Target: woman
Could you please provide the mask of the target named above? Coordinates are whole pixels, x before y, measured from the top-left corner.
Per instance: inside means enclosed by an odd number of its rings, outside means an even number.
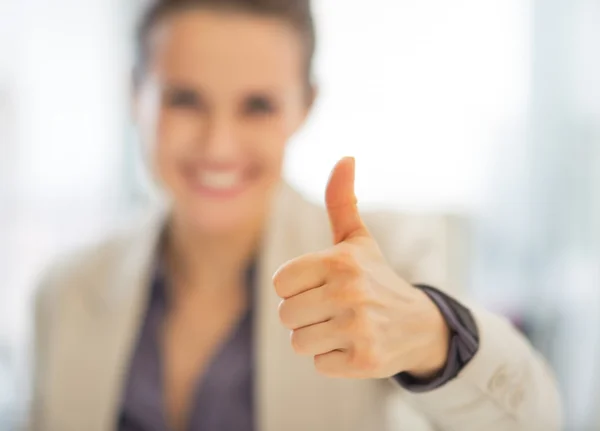
[[[353,190],[354,160],[346,157],[335,166],[325,193],[327,212],[308,203],[279,180],[287,140],[302,126],[316,94],[310,78],[315,34],[308,0],[162,0],[150,6],[140,26],[135,101],[136,119],[151,169],[169,198],[168,210],[51,270],[36,300],[36,385],[32,415],[35,430],[85,430],[351,430],[553,430],[559,428],[559,401],[554,381],[540,358],[520,335],[501,319],[473,306],[466,308],[448,294],[416,282],[428,282],[444,288],[444,250],[441,220],[358,214]],[[425,243],[427,252],[413,259],[411,253]]]

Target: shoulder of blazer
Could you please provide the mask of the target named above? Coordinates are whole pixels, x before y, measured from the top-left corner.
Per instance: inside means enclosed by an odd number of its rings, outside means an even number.
[[[49,303],[60,303],[69,298],[89,297],[93,298],[106,296],[111,288],[118,285],[117,280],[126,273],[136,272],[143,273],[151,262],[155,248],[164,214],[162,210],[152,210],[149,215],[136,220],[134,224],[119,228],[99,241],[68,253],[62,256],[45,269],[41,275],[35,295],[36,308],[49,307]]]

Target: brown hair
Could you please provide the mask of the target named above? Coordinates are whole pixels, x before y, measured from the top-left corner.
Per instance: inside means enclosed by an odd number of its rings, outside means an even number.
[[[152,0],[143,14],[137,30],[136,43],[137,56],[136,67],[136,77],[141,77],[148,62],[150,34],[155,26],[164,18],[174,13],[192,9],[205,8],[237,11],[257,15],[278,18],[290,24],[298,31],[304,42],[306,59],[305,64],[305,72],[308,85],[312,80],[312,66],[316,42],[315,29],[310,0]]]

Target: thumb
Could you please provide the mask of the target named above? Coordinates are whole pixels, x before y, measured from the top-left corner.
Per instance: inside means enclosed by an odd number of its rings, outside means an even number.
[[[367,230],[359,214],[357,206],[357,201],[354,190],[355,174],[355,159],[351,157],[345,157],[336,164],[330,176],[326,190],[325,197],[326,206],[329,217],[335,244],[357,236],[368,236]]]

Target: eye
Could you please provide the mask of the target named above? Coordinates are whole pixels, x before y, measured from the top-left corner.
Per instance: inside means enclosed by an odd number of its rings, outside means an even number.
[[[273,100],[267,96],[259,95],[255,95],[247,98],[247,99],[244,103],[244,113],[250,115],[266,115],[274,113],[276,110],[276,106]]]
[[[202,107],[203,105],[202,99],[198,93],[192,90],[186,89],[179,89],[176,88],[167,90],[165,97],[165,103],[169,106],[177,108],[183,108],[198,109]]]

